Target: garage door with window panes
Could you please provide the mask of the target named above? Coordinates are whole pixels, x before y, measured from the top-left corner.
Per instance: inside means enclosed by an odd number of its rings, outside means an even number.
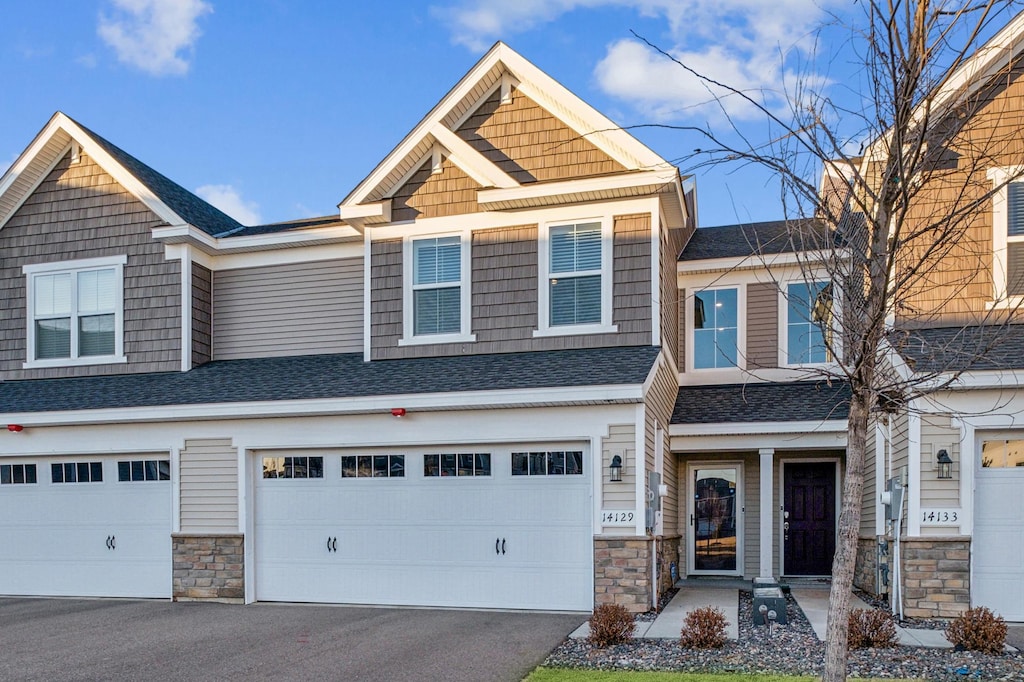
[[[459,447],[415,451],[325,452],[298,454],[259,454],[255,517],[256,595],[257,600],[569,610],[590,610],[593,605],[592,541],[590,480],[582,448]]]
[[[972,541],[972,569],[971,592],[972,605],[988,607],[1008,621],[1024,621],[1024,586],[1021,569],[1024,564],[1024,446],[1024,433],[1014,438],[991,438],[982,441],[980,468],[976,472],[974,529]]]
[[[0,548],[0,595],[140,597],[170,598],[172,565],[170,536],[171,519],[170,462],[167,458],[96,457],[83,456],[38,458],[5,461],[0,466]]]

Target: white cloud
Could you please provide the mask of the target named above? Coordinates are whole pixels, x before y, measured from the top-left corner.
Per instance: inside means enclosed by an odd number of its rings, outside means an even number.
[[[111,0],[114,10],[113,16],[101,15],[97,33],[117,54],[118,60],[153,75],[183,75],[189,70],[189,57],[194,44],[201,34],[197,23],[200,17],[213,11],[212,6],[202,0]]]
[[[458,4],[432,10],[449,27],[454,41],[477,50],[485,48],[491,41],[556,20],[568,12],[614,7],[631,9],[642,17],[664,20],[667,31],[654,39],[669,54],[705,76],[731,86],[775,108],[782,106],[788,73],[783,68],[788,54],[809,55],[814,47],[814,30],[825,18],[825,7],[839,0],[618,0],[458,0]],[[713,98],[724,93],[710,91],[694,76],[643,43],[633,39],[622,39],[611,44],[593,72],[599,87],[608,94],[620,99],[643,115],[661,121],[684,118],[715,118],[726,114],[741,120],[753,117],[754,107],[735,94],[715,103]],[[819,84],[824,80],[813,76],[812,81]]]
[[[258,203],[244,200],[236,189],[230,185],[205,185],[197,188],[195,192],[198,196],[230,216],[234,218],[244,225],[257,225],[262,223]]]

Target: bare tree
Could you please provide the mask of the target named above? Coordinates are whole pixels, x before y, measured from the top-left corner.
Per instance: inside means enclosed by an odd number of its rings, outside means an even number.
[[[787,111],[779,112],[757,93],[746,92],[714,80],[663,53],[705,84],[727,122],[724,127],[676,127],[702,136],[701,148],[680,163],[693,169],[719,164],[754,164],[770,170],[779,179],[790,239],[806,273],[826,271],[837,290],[834,335],[824,335],[835,364],[818,375],[847,382],[851,389],[845,474],[829,605],[824,680],[846,679],[847,630],[859,532],[869,427],[875,412],[905,410],[915,398],[948,385],[963,371],[992,356],[1006,325],[1014,319],[1012,307],[982,305],[1008,288],[992,279],[992,198],[1018,176],[1014,172],[994,182],[985,172],[1021,152],[1014,146],[1024,113],[991,106],[998,94],[1022,73],[1016,58],[998,72],[976,72],[970,57],[1004,49],[996,39],[983,43],[1006,18],[1011,1],[983,0],[973,4],[934,0],[868,0],[859,5],[863,12],[850,28],[850,46],[858,55],[860,88],[846,84],[843,99],[834,98],[811,76],[793,84]],[[914,349],[919,363],[908,374],[891,355],[918,343],[915,328],[959,325],[964,332],[947,335],[941,347]],[[727,100],[738,98],[761,113],[767,142],[752,138],[728,118]],[[864,141],[863,153],[849,154],[850,138]]]

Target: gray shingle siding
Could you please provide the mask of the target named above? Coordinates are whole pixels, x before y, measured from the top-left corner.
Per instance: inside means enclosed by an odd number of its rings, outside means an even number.
[[[70,154],[62,159],[0,231],[0,342],[0,380],[166,371],[180,369],[180,262],[165,260],[163,246],[152,239],[151,229],[165,224],[83,153],[78,163],[71,164]],[[27,360],[26,277],[21,270],[23,265],[115,256],[128,256],[124,271],[124,348],[128,364],[100,365],[24,370],[21,365]]]

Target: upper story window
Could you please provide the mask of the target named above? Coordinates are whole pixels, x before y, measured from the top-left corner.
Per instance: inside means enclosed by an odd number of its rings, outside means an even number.
[[[31,265],[22,267],[27,279],[27,368],[36,367],[123,362],[123,267],[126,257],[117,257]]]
[[[404,320],[406,331],[401,343],[433,343],[474,340],[469,333],[469,249],[464,247],[461,235],[409,239],[406,243],[405,259],[406,289]]]
[[[1007,187],[1006,259],[1006,277],[1007,294],[1013,296],[1024,295],[1024,182],[1012,182]]]
[[[739,343],[739,312],[738,289],[733,288],[703,290],[695,293],[693,305],[693,369],[733,368],[738,367]]]
[[[831,339],[830,334],[832,315],[832,286],[826,282],[795,282],[788,285],[786,289],[785,315],[786,351],[785,363],[791,365],[816,364],[826,363],[831,360],[827,345]]]
[[[540,298],[538,335],[574,333],[602,333],[616,331],[611,322],[611,267],[612,261],[610,223],[606,221],[597,220],[548,226],[547,239],[541,239],[540,261],[542,289]]]
[[[1008,298],[1024,296],[1024,180],[1009,181],[1023,176],[1024,168],[1015,167],[989,169],[988,176],[994,185],[993,200],[993,231],[992,235],[993,251],[993,299],[997,304],[1002,303]]]

